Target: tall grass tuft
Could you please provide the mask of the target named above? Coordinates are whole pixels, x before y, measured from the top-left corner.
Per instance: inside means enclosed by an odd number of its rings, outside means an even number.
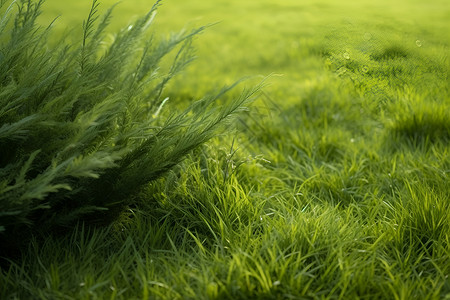
[[[133,194],[145,184],[160,177],[176,165],[192,150],[214,136],[230,117],[242,110],[258,89],[251,89],[232,99],[219,104],[217,100],[237,84],[225,87],[217,93],[195,102],[179,113],[166,109],[171,104],[164,96],[166,84],[193,59],[192,39],[205,28],[181,32],[161,40],[148,33],[160,2],[156,2],[148,13],[126,28],[116,33],[112,42],[105,43],[105,31],[111,19],[112,7],[101,18],[98,14],[99,1],[94,0],[83,28],[80,44],[73,44],[62,40],[54,46],[47,41],[52,33],[50,27],[40,28],[36,22],[44,1],[21,0],[13,3],[5,11],[6,1],[1,1],[0,44],[0,237],[14,248],[13,234],[23,240],[27,228],[38,228],[45,231],[70,226],[80,220],[106,222],[118,214]],[[171,61],[168,68],[161,67],[169,58]]]

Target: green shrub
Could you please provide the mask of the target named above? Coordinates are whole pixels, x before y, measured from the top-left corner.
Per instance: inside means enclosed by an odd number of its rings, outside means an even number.
[[[54,46],[49,42],[50,28],[41,29],[36,23],[43,1],[21,0],[7,8],[2,0],[2,15],[0,26],[0,229],[4,238],[30,227],[46,230],[68,226],[80,220],[104,222],[115,216],[141,186],[161,176],[181,161],[186,154],[215,135],[220,127],[234,114],[242,110],[257,89],[252,89],[219,105],[217,100],[235,85],[226,87],[214,95],[203,98],[179,113],[169,112],[165,109],[164,89],[169,80],[193,59],[192,40],[203,28],[172,35],[166,39],[145,38],[160,1],[155,4],[147,14],[116,34],[113,41],[105,46],[104,39],[105,29],[111,19],[112,8],[100,19],[97,13],[99,2],[94,0],[88,18],[83,24],[83,35],[79,46],[62,40]],[[165,56],[173,60],[165,73],[160,65]],[[16,6],[15,19],[11,16]]]

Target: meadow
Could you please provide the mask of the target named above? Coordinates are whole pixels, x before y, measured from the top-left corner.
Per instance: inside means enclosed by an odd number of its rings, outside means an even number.
[[[200,26],[207,27],[192,40],[196,58],[166,85],[161,95],[174,111],[183,111],[194,101],[245,78],[216,102],[224,103],[249,92],[252,100],[239,102],[244,106],[214,136],[199,140],[200,146],[187,147],[185,158],[173,164],[165,172],[130,194],[125,206],[109,224],[96,225],[79,223],[63,233],[35,235],[0,267],[0,299],[450,299],[450,83],[449,78],[450,6],[446,0],[357,1],[309,0],[229,0],[199,1],[164,0],[158,9],[151,29],[156,39],[184,29],[188,32]],[[46,0],[38,23],[46,26],[60,15],[52,26],[49,43],[57,44],[63,36],[70,43],[79,44],[83,33],[82,21],[87,18],[92,1]],[[105,41],[113,41],[115,32],[151,9],[152,2],[141,0],[124,0],[115,7]],[[98,8],[101,15],[116,1],[104,0]],[[174,54],[161,67],[166,69]],[[163,116],[170,113],[161,104]]]

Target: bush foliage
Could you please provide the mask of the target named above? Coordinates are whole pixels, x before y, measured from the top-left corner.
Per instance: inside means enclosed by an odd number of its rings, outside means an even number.
[[[46,230],[68,226],[81,219],[102,222],[117,214],[140,187],[162,175],[180,162],[190,151],[214,136],[219,128],[234,114],[242,110],[257,89],[249,90],[234,98],[219,105],[216,101],[235,85],[226,87],[214,95],[203,98],[179,113],[167,112],[164,89],[171,78],[186,66],[193,58],[192,40],[203,28],[185,31],[161,40],[148,33],[160,2],[156,3],[147,14],[116,34],[112,42],[105,42],[105,31],[111,19],[112,8],[100,18],[98,14],[98,1],[94,0],[88,16],[83,25],[83,35],[79,45],[63,40],[53,46],[48,40],[51,28],[40,28],[36,23],[43,1],[21,0],[6,7],[4,0],[0,28],[0,228],[4,237],[28,226]],[[164,60],[172,59],[169,68],[159,67]]]

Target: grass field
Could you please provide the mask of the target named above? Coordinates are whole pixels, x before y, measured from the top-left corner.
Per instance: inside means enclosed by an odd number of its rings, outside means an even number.
[[[157,35],[215,23],[195,39],[197,59],[167,87],[166,93],[172,103],[181,108],[208,92],[247,76],[251,77],[234,89],[235,95],[265,78],[265,85],[258,97],[229,130],[197,150],[165,177],[148,185],[115,223],[106,228],[92,228],[81,225],[68,235],[34,240],[21,258],[0,273],[0,299],[450,299],[450,97],[449,88],[450,4],[443,0],[417,1],[247,0],[184,1],[166,0],[158,10],[154,29]],[[89,0],[75,1],[46,0],[40,22],[45,25],[61,14],[52,31],[58,36],[66,35],[75,41],[91,4]],[[127,25],[129,21],[150,9],[152,3],[144,0],[124,0],[115,9],[111,32]],[[105,0],[99,9],[103,11],[115,2]]]

